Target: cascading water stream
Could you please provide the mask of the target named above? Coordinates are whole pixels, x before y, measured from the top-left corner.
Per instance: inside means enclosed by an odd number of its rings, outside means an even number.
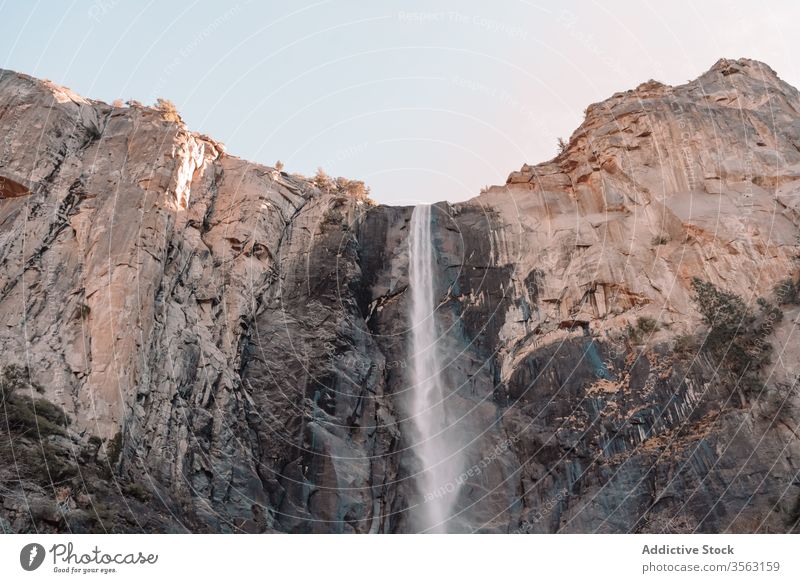
[[[416,475],[417,487],[420,498],[411,510],[413,526],[418,532],[446,533],[458,492],[457,479],[461,464],[456,430],[447,423],[447,395],[444,387],[442,347],[437,331],[435,295],[436,291],[435,252],[432,241],[431,205],[419,205],[413,209],[409,237],[409,285],[411,293],[410,312],[410,379],[409,420],[412,433],[412,449],[421,466]]]

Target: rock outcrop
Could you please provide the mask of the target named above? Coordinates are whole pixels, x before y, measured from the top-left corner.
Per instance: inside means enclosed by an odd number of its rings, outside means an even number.
[[[175,114],[133,103],[121,108],[89,100],[47,82],[4,70],[0,76],[0,343],[3,366],[26,366],[29,376],[17,392],[36,392],[70,418],[68,426],[49,436],[8,426],[0,456],[29,451],[34,442],[48,443],[61,464],[75,467],[56,480],[47,472],[20,472],[25,456],[0,469],[0,526],[15,531],[407,532],[409,506],[419,495],[414,486],[415,459],[405,437],[401,400],[407,385],[408,208],[379,206],[335,183],[325,184],[232,157],[217,142],[189,131]],[[796,281],[800,219],[800,94],[761,62],[721,60],[697,80],[674,88],[652,81],[587,108],[586,118],[555,160],[513,172],[506,182],[465,203],[436,205],[434,234],[441,271],[439,320],[452,362],[446,372],[464,437],[466,465],[453,529],[468,532],[783,532],[797,529],[800,515],[796,321],[800,310],[773,290],[780,281]],[[755,385],[746,387],[692,338],[702,341],[705,325],[693,297],[692,278],[708,281],[755,306],[759,296],[778,305],[784,317],[760,338],[776,349]]]

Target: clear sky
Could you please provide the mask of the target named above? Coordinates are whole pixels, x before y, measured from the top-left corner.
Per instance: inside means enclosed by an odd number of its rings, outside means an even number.
[[[270,165],[280,158],[288,171],[312,174],[320,165],[330,174],[366,180],[378,202],[398,204],[470,198],[485,184],[503,184],[509,172],[524,164],[547,160],[555,154],[557,137],[567,137],[580,124],[585,106],[652,78],[671,84],[683,83],[708,69],[720,57],[752,57],[769,63],[787,82],[800,86],[799,2],[765,2],[660,0],[595,2],[498,0],[494,1],[234,1],[63,1],[6,1],[0,3],[0,55],[3,67],[52,80],[86,96],[107,101],[134,99],[150,104],[162,96],[174,102],[190,127],[226,143],[229,153]]]

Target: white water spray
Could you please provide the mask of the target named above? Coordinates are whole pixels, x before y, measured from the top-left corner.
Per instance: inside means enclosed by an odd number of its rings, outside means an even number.
[[[458,480],[461,464],[455,428],[448,425],[446,412],[447,398],[443,384],[443,365],[442,350],[437,333],[435,295],[436,286],[435,255],[431,232],[431,205],[419,205],[413,209],[409,237],[409,285],[411,293],[410,312],[410,382],[409,416],[412,430],[412,449],[421,465],[416,478],[420,498],[411,511],[413,526],[417,531],[435,533],[447,532],[447,525],[452,513],[460,484]]]

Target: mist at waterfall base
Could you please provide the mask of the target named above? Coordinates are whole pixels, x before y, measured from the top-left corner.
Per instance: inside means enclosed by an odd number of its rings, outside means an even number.
[[[413,209],[408,241],[409,251],[409,283],[411,298],[409,310],[409,325],[410,383],[407,401],[410,448],[417,461],[415,474],[417,497],[409,508],[411,525],[415,532],[436,533],[452,532],[454,524],[453,516],[461,485],[458,478],[464,466],[463,439],[457,424],[457,418],[449,404],[453,395],[452,387],[445,386],[444,368],[448,361],[437,320],[437,283],[436,254],[432,239],[432,206],[420,205]]]

